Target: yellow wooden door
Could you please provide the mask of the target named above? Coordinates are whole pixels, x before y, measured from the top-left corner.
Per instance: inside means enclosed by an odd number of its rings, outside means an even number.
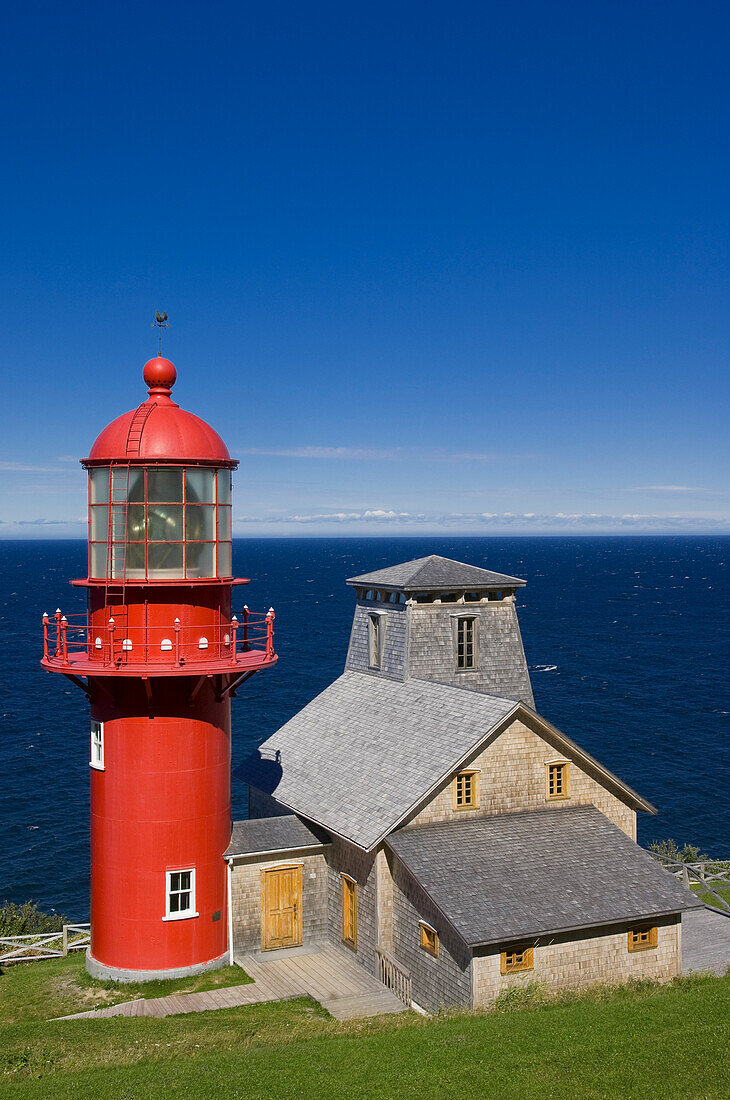
[[[302,871],[301,867],[283,867],[262,871],[262,950],[270,950],[278,948],[298,946],[302,943]]]
[[[357,946],[357,885],[349,876],[342,874],[342,939],[345,944],[356,950]]]

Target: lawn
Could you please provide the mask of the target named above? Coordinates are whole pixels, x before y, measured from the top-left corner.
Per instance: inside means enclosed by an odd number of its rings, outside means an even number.
[[[730,978],[692,977],[661,987],[648,984],[566,998],[539,1007],[496,1013],[454,1013],[426,1020],[412,1014],[339,1024],[308,998],[161,1019],[137,1018],[45,1022],[39,1010],[44,1003],[53,1015],[68,998],[75,959],[66,970],[44,962],[27,966],[36,976],[19,980],[10,968],[0,976],[0,1022],[0,1048],[0,1096],[49,1100],[97,1098],[168,1100],[173,1097],[290,1098],[414,1098],[426,1100],[456,1097],[514,1100],[655,1100],[725,1100],[730,1093]]]
[[[84,1011],[142,997],[151,998],[176,993],[189,993],[248,983],[252,981],[240,967],[227,967],[193,977],[144,983],[121,983],[110,981],[101,982],[92,978],[85,969],[83,952],[77,952],[63,958],[45,960],[41,962],[9,966],[0,973],[0,1025],[27,1020],[37,1020]]]
[[[704,903],[719,908],[723,907],[716,896],[708,891],[704,890],[701,884],[695,882],[691,884],[691,889],[700,899]],[[728,909],[730,909],[730,887],[724,887],[713,881],[711,884],[716,894],[720,895],[724,900]]]

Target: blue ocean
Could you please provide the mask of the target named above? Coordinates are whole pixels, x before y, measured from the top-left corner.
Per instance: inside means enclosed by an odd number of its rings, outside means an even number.
[[[256,676],[240,690],[233,709],[233,766],[332,681],[343,669],[354,600],[344,578],[434,552],[527,579],[527,587],[518,592],[518,610],[538,710],[657,806],[658,817],[639,815],[639,842],[668,837],[697,844],[712,856],[730,857],[729,795],[730,791],[730,616],[728,612],[730,537],[407,538],[237,540],[234,544],[234,571],[253,580],[247,589],[237,589],[237,603],[260,611],[275,606],[278,666]],[[89,919],[88,711],[84,695],[60,676],[44,674],[38,664],[42,649],[41,614],[60,606],[65,612],[84,611],[83,593],[69,587],[69,579],[86,575],[86,546],[82,541],[0,542],[0,624],[3,640],[0,815],[0,899],[33,900],[78,920]],[[234,817],[246,817],[246,788],[233,782]]]

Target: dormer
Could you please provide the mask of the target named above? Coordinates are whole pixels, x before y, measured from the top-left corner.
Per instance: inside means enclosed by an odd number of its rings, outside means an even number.
[[[348,669],[399,680],[414,678],[445,683],[534,704],[515,606],[515,592],[527,582],[521,579],[436,555],[432,555],[348,579],[347,583],[355,589],[357,600],[346,665]]]

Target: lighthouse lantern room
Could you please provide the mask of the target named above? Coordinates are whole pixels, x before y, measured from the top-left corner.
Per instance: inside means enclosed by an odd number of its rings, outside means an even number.
[[[90,701],[91,873],[91,941],[86,966],[96,976],[130,981],[187,975],[224,964],[229,956],[225,851],[231,838],[231,698],[247,678],[277,662],[273,644],[274,612],[233,614],[232,589],[249,581],[232,577],[231,471],[237,466],[217,432],[198,417],[181,409],[170,396],[177,375],[173,364],[159,355],[144,366],[148,399],[104,428],[84,462],[89,482],[88,578],[70,582],[87,590],[87,612],[82,616],[43,615],[44,669],[62,674],[83,689]]]

